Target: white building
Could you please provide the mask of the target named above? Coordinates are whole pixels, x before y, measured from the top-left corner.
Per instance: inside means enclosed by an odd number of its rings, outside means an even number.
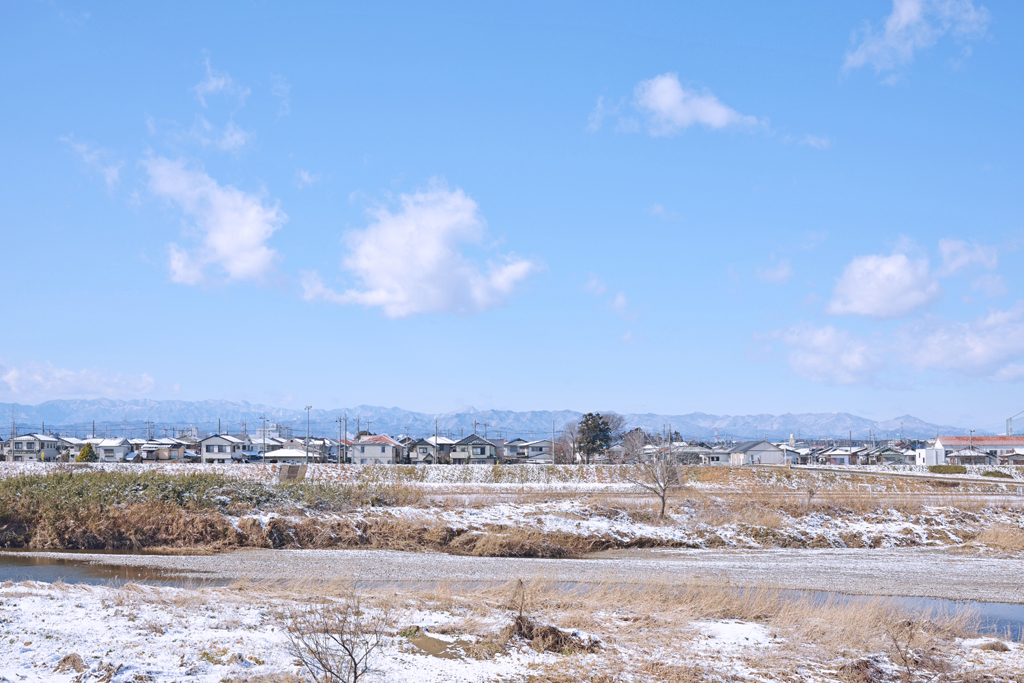
[[[235,461],[245,461],[251,452],[248,446],[248,442],[237,436],[223,434],[215,434],[204,438],[199,441],[201,462],[206,463],[229,464]]]
[[[99,462],[119,462],[128,456],[132,449],[132,444],[127,438],[91,438],[84,440],[91,444]]]
[[[26,461],[56,461],[60,454],[60,442],[58,438],[41,434],[30,434],[11,439],[9,443],[9,451],[8,460],[13,462]]]
[[[354,442],[350,449],[350,457],[353,464],[393,464],[401,462],[403,458],[404,449],[398,442],[387,436],[364,436]]]
[[[759,464],[768,465],[778,465],[785,464],[785,454],[781,449],[767,441],[750,441],[737,444],[727,450],[730,458],[730,465],[734,466],[755,465]]]

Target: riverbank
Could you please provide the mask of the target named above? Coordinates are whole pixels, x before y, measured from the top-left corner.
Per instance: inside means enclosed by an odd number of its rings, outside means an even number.
[[[305,619],[356,612],[360,616],[361,632],[380,645],[368,657],[369,679],[389,683],[498,683],[600,683],[785,681],[831,683],[943,680],[977,683],[1020,683],[1024,664],[1024,646],[977,632],[971,614],[939,615],[916,612],[885,601],[818,601],[769,588],[738,589],[694,584],[627,586],[604,583],[570,588],[557,582],[515,579],[485,586],[453,583],[422,588],[403,586],[353,587],[347,580],[301,581],[243,581],[226,588],[166,588],[133,584],[111,587],[24,582],[0,585],[0,680],[127,683],[189,681],[205,683],[298,683],[308,679],[295,645]]]

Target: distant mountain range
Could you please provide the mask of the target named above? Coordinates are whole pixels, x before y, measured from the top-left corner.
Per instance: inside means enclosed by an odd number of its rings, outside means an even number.
[[[121,435],[126,432],[136,436],[145,434],[148,421],[157,435],[192,426],[203,432],[221,431],[235,433],[245,430],[251,433],[261,426],[265,415],[267,423],[281,423],[294,429],[297,435],[306,433],[306,411],[222,400],[178,401],[96,399],[48,401],[34,406],[14,405],[19,434],[39,430],[45,423],[46,429],[66,433],[86,434],[95,420],[97,434]],[[736,416],[703,414],[667,415],[649,414],[622,414],[627,428],[640,427],[649,432],[660,432],[669,426],[684,437],[712,441],[716,433],[720,439],[743,440],[757,438],[788,439],[790,435],[806,439],[826,438],[839,439],[866,439],[872,432],[877,439],[901,434],[907,438],[922,439],[942,434],[967,434],[964,428],[929,423],[909,415],[878,422],[846,413],[767,414]],[[311,434],[338,435],[338,418],[347,413],[349,434],[368,425],[373,433],[432,435],[436,426],[440,433],[457,436],[475,431],[495,437],[542,438],[583,416],[578,411],[512,411],[464,409],[450,413],[431,414],[366,405],[328,410],[314,409],[309,414]],[[0,403],[0,434],[9,434],[12,405]]]

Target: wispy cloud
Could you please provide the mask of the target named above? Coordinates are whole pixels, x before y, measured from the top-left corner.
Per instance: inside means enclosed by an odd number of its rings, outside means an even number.
[[[788,348],[789,364],[795,373],[813,381],[844,385],[872,382],[876,374],[883,366],[883,356],[870,341],[848,332],[831,326],[817,327],[807,323],[802,323],[775,334]]]
[[[988,297],[995,297],[1005,295],[1008,291],[1005,281],[1000,275],[994,274],[986,274],[978,277],[972,283],[972,288],[977,291],[980,291]]]
[[[867,65],[873,66],[876,72],[890,71],[912,62],[917,51],[930,47],[948,33],[962,40],[981,37],[986,33],[991,17],[987,9],[968,0],[893,0],[893,11],[886,17],[880,28],[867,23],[859,30],[854,32],[855,47],[847,52],[843,70],[855,69]]]
[[[767,268],[758,267],[755,272],[756,277],[763,282],[776,283],[786,282],[793,274],[792,268],[788,259],[781,259],[775,266]]]
[[[297,169],[295,176],[295,184],[300,189],[313,185],[321,180],[321,174],[317,173],[312,173],[302,169]]]
[[[944,238],[939,241],[939,249],[943,262],[938,274],[942,276],[948,276],[956,274],[972,265],[979,265],[990,270],[995,269],[998,264],[998,251],[993,247],[982,246],[973,242],[969,243],[963,240]]]
[[[203,80],[192,88],[203,107],[207,107],[207,97],[222,93],[237,98],[240,104],[243,104],[250,93],[250,89],[237,84],[227,72],[219,71],[212,68],[208,57],[204,61],[206,74]]]
[[[278,118],[286,116],[290,114],[290,97],[291,85],[282,75],[271,74],[270,78],[272,87],[271,92],[273,96],[279,98]]]
[[[818,136],[809,134],[805,134],[798,142],[803,145],[809,146],[819,150],[825,150],[831,147],[832,142],[830,138],[826,136]]]
[[[147,374],[131,375],[110,372],[96,368],[73,370],[57,367],[50,363],[29,362],[18,365],[0,364],[0,398],[11,402],[34,403],[48,400],[80,398],[120,398],[144,396],[153,392],[156,387],[154,379]]]
[[[698,92],[683,87],[676,73],[666,73],[641,82],[636,87],[634,93],[636,106],[647,115],[648,132],[655,136],[668,136],[694,125],[699,125],[716,130],[728,127],[752,127],[759,123],[756,117],[741,114],[719,101],[715,95],[707,91]]]
[[[119,181],[120,170],[124,165],[123,161],[114,159],[112,153],[107,150],[74,140],[72,136],[64,136],[59,139],[70,146],[90,168],[99,173],[104,181],[108,190],[112,190]]]
[[[154,195],[174,202],[191,222],[189,228],[200,240],[194,249],[187,249],[173,243],[169,245],[171,277],[175,282],[192,285],[206,281],[208,267],[219,267],[229,280],[263,280],[270,272],[278,257],[277,252],[266,245],[267,240],[288,218],[275,203],[268,206],[260,196],[242,191],[230,185],[221,185],[203,171],[187,169],[184,161],[156,157],[143,160],[141,164],[149,173],[149,188]]]
[[[462,244],[481,242],[484,234],[485,223],[475,202],[461,189],[450,190],[443,182],[437,181],[428,189],[411,194],[401,194],[398,212],[379,206],[370,212],[373,221],[366,229],[349,232],[344,238],[350,250],[343,260],[343,267],[359,281],[363,287],[337,292],[326,286],[317,272],[304,272],[302,283],[305,300],[380,307],[387,318],[400,318],[423,313],[447,313],[472,314],[502,305],[522,281],[540,267],[536,262],[509,254],[494,261],[488,260],[484,270],[462,253]]]
[[[588,124],[586,130],[589,132],[595,132],[599,130],[605,117],[608,113],[605,106],[604,97],[600,96],[597,101],[595,106],[588,118]]]
[[[653,204],[648,211],[651,215],[667,222],[685,222],[685,218],[677,212],[667,209],[663,204]]]

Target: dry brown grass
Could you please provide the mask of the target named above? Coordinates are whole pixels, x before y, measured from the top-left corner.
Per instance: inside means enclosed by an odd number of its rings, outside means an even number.
[[[1018,527],[1004,524],[991,526],[983,530],[978,536],[973,539],[974,543],[991,547],[1007,552],[1024,552],[1024,530]]]

